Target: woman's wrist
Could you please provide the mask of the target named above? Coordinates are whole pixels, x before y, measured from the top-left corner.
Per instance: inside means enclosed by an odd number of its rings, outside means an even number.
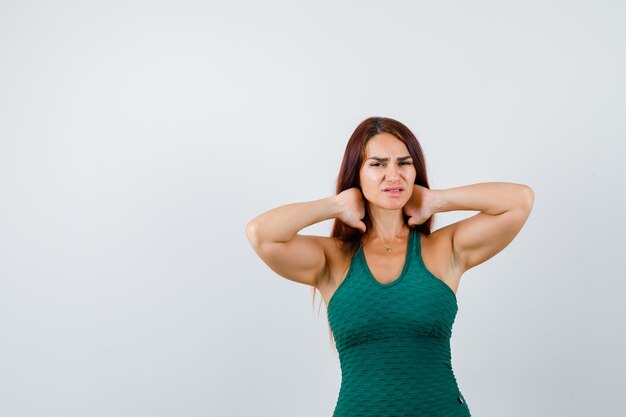
[[[430,189],[428,193],[427,192],[428,198],[427,205],[432,213],[433,214],[445,211],[445,190],[441,189]]]
[[[325,212],[325,219],[331,219],[340,217],[342,210],[342,205],[338,194],[326,198],[326,204],[327,204]]]

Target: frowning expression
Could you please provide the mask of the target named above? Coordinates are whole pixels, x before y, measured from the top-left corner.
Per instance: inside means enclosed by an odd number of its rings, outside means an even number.
[[[389,209],[401,209],[411,197],[416,176],[416,170],[411,156],[405,144],[391,133],[379,133],[371,138],[366,144],[366,155],[360,170],[360,179],[361,189],[366,200],[381,207]]]

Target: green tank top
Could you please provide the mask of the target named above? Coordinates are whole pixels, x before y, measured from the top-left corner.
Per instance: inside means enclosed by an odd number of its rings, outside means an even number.
[[[451,288],[427,269],[421,255],[421,235],[417,229],[411,227],[404,267],[399,277],[389,284],[381,283],[374,278],[366,262],[361,241],[358,251],[351,260],[349,271],[329,301],[327,310],[329,323],[335,340],[341,366],[342,381],[332,417],[366,417],[439,416],[443,417],[470,416],[470,410],[458,386],[451,364],[450,340],[454,321],[458,308],[456,296]]]

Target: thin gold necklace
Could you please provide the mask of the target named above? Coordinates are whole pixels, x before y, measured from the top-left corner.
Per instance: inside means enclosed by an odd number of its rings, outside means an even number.
[[[387,254],[388,254],[392,252],[392,249],[390,245],[386,243],[385,242],[382,238],[381,236],[381,241],[383,241],[383,245],[385,246],[385,250]],[[393,241],[393,238],[392,239]]]
[[[388,254],[392,252],[392,249],[390,245],[386,244],[382,238],[381,236],[381,240],[382,240],[385,247],[386,254],[387,252]]]

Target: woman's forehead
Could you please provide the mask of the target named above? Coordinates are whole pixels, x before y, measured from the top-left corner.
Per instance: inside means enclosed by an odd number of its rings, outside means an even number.
[[[375,136],[367,142],[365,148],[367,156],[376,156],[383,157],[390,153],[392,155],[400,153],[404,154],[409,152],[406,145],[400,140],[394,136],[389,134],[384,135],[380,134]]]

